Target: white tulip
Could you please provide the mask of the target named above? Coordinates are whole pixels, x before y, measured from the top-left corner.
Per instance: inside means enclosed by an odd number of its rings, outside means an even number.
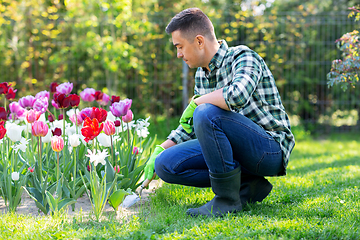
[[[98,142],[103,146],[106,147],[111,147],[111,140],[110,136],[109,136],[102,132],[103,133],[100,133],[97,137]]]
[[[12,172],[11,177],[13,181],[15,181],[19,180],[19,173],[17,172]]]
[[[6,125],[7,133],[7,135],[11,141],[15,142],[20,141],[22,137],[22,133],[24,129],[24,126],[20,126],[16,124],[12,123],[10,123]]]
[[[41,140],[43,143],[47,143],[51,142],[52,133],[50,129],[45,137],[41,137]]]
[[[106,120],[113,121],[113,123],[116,119],[116,118],[112,113],[111,111],[108,111]]]
[[[77,134],[72,134],[74,135],[70,135],[69,138],[69,142],[71,147],[75,147],[79,146],[81,142],[80,141],[80,136]]]

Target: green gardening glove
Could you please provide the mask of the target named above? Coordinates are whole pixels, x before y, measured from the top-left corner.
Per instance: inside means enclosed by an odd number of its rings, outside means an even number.
[[[145,177],[145,179],[151,180],[153,178],[154,172],[154,168],[155,160],[158,155],[159,154],[163,151],[165,150],[162,146],[158,145],[157,145],[154,150],[154,151],[150,157],[144,169]]]
[[[193,125],[192,120],[194,111],[197,106],[197,104],[193,100],[201,96],[199,95],[195,95],[187,107],[184,111],[179,121],[183,128],[187,133],[191,133],[193,128],[192,125]]]

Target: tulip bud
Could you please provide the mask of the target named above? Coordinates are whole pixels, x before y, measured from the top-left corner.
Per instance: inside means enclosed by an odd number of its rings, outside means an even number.
[[[104,123],[104,125],[103,130],[106,135],[111,136],[109,135],[114,135],[116,131],[115,129],[115,125],[114,122],[107,120]]]
[[[121,124],[120,120],[116,120],[115,123],[114,121],[115,127],[119,127]]]
[[[62,137],[60,136],[53,136],[51,139],[51,145],[52,149],[56,152],[60,152],[63,149],[64,145],[64,141]]]
[[[34,172],[34,168],[30,167],[29,166],[28,170],[31,174],[32,173]]]
[[[18,181],[19,179],[19,173],[17,172],[12,172],[11,177],[13,181]]]
[[[120,173],[120,167],[121,166],[117,165],[113,167],[115,168],[114,169],[116,173]]]
[[[122,116],[122,120],[126,123],[128,123],[132,121],[133,119],[133,114],[131,110],[129,109],[126,114],[125,116]]]
[[[36,122],[32,123],[32,134],[36,137],[45,137],[47,135],[49,128],[47,124],[42,121],[34,121]]]
[[[138,147],[134,147],[132,152],[133,154],[138,155],[139,153],[139,148]]]

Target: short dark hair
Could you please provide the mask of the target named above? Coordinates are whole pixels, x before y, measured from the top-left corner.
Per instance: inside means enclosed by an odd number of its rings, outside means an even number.
[[[213,25],[209,18],[198,8],[190,8],[186,9],[175,15],[165,29],[166,33],[170,34],[175,31],[180,30],[182,36],[191,42],[194,40],[197,35],[202,35],[212,40],[215,38],[214,29]]]

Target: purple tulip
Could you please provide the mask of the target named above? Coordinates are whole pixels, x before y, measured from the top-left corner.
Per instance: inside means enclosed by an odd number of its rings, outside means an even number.
[[[50,99],[50,93],[48,91],[44,90],[45,91],[42,91],[36,94],[35,97],[37,99],[44,97],[47,97],[45,98]]]
[[[125,116],[130,108],[132,103],[132,100],[130,99],[127,99],[123,100],[119,101],[121,102],[117,102],[113,103],[110,107],[110,110],[115,117],[118,117]]]
[[[36,99],[34,96],[30,95],[20,98],[18,103],[19,103],[22,108],[33,108],[33,104],[35,103]]]
[[[103,95],[102,100],[98,101],[99,104],[103,106],[107,105],[109,103],[110,99],[110,97],[105,93],[103,93]]]
[[[48,102],[48,98],[46,97],[41,97],[39,98],[35,101],[35,102],[33,106],[34,109],[41,112],[41,113],[45,113],[47,111],[49,103]]]
[[[80,111],[80,115],[82,118],[83,119],[87,118],[85,117],[90,117],[92,112],[92,108],[88,107],[89,108],[85,108]]]
[[[67,83],[63,83],[57,86],[56,89],[57,92],[62,94],[69,95],[71,92],[73,88],[73,83],[65,82]]]
[[[94,90],[96,89],[90,88],[86,88],[80,93],[80,97],[81,97],[83,101],[90,102],[94,101],[95,100],[95,96],[94,96],[96,91]]]
[[[18,102],[13,102],[9,104],[9,108],[11,113],[10,115],[10,119],[15,119],[25,117],[26,112],[26,108],[25,110]]]

